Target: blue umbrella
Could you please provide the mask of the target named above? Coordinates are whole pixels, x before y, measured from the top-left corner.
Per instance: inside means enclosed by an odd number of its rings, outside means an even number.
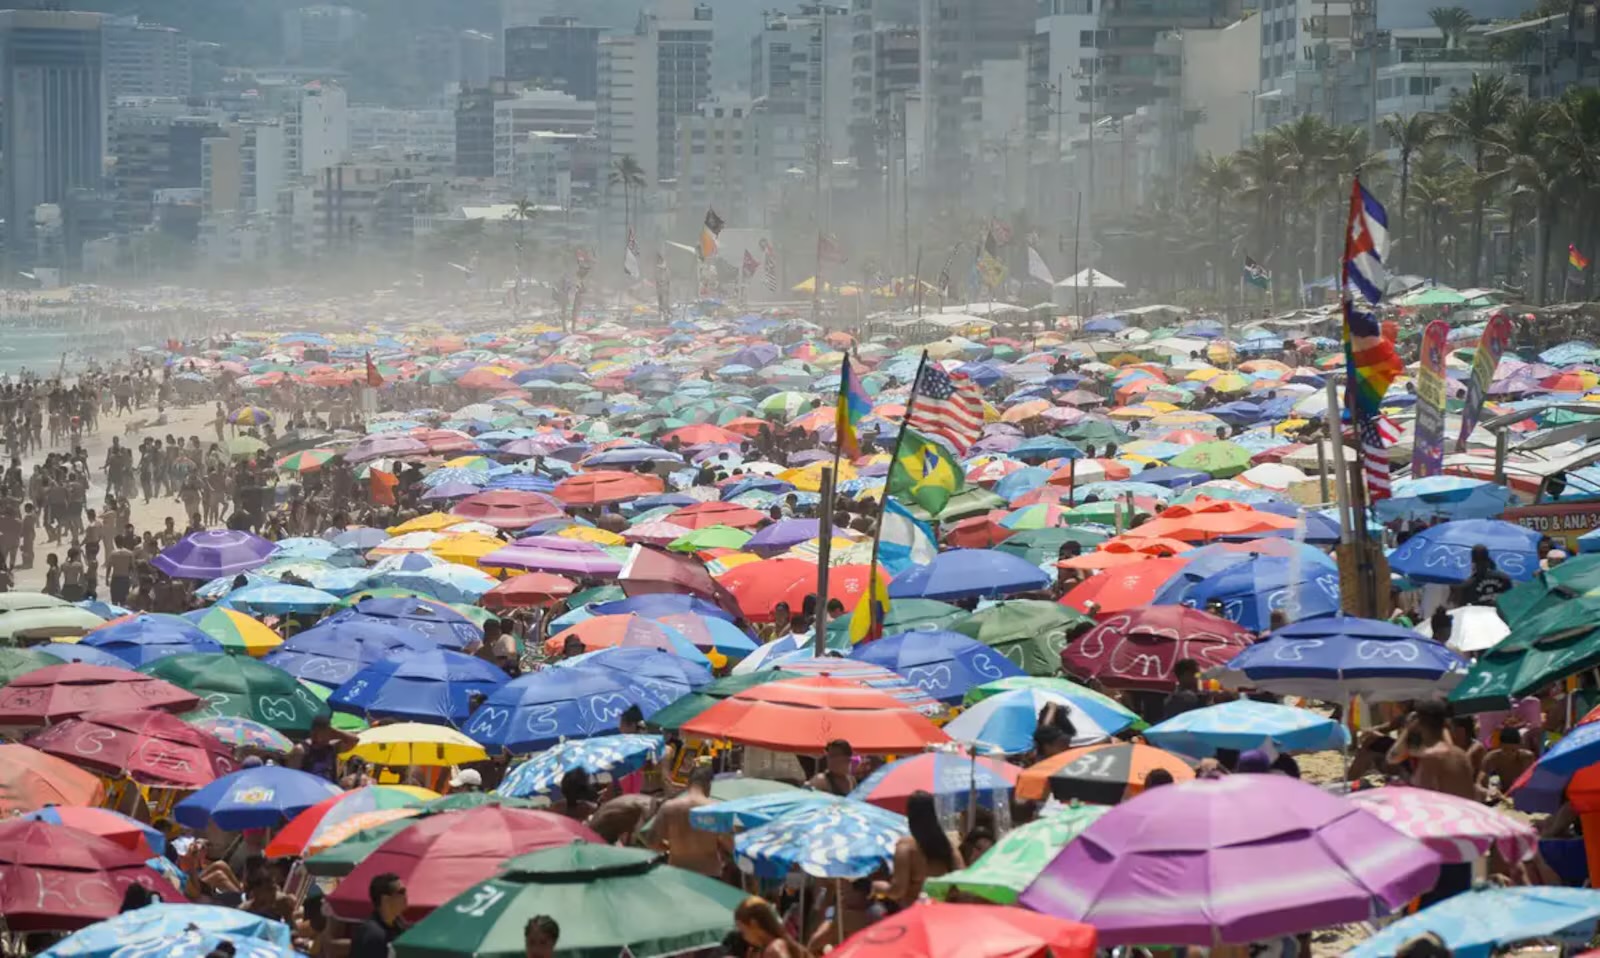
[[[385,530],[367,527],[361,527],[345,531],[333,537],[331,541],[342,550],[359,551],[363,552],[374,548],[391,537]]]
[[[410,552],[386,556],[374,563],[368,571],[371,575],[382,575],[400,571],[417,572],[445,565],[447,561],[433,554],[424,552]]]
[[[308,570],[300,574],[314,589],[341,596],[373,587],[371,570],[365,568],[347,567],[332,567],[324,569]]]
[[[1342,607],[1338,571],[1300,561],[1274,556],[1249,556],[1247,560],[1230,566],[1197,582],[1186,591],[1183,602],[1197,608],[1206,608],[1213,602],[1220,603],[1222,616],[1252,631],[1261,632],[1270,628],[1272,611],[1282,609],[1293,620],[1336,614]]]
[[[771,523],[759,530],[743,545],[742,549],[764,555],[784,551],[818,536],[818,523],[817,519],[790,518]]]
[[[1350,745],[1349,733],[1340,723],[1306,709],[1242,699],[1184,712],[1148,729],[1143,734],[1152,745],[1195,758],[1211,757],[1219,748],[1241,751],[1269,746],[1280,752],[1342,749]]]
[[[1389,558],[1391,570],[1403,574],[1414,582],[1454,584],[1465,581],[1472,575],[1471,552],[1476,545],[1486,546],[1495,565],[1512,580],[1527,581],[1541,569],[1537,549],[1540,533],[1508,521],[1492,519],[1466,519],[1441,523],[1414,535],[1395,549]]]
[[[646,593],[617,600],[595,604],[590,610],[593,615],[605,615],[631,613],[647,618],[658,619],[664,614],[677,613],[687,613],[720,618],[732,623],[736,617],[719,606],[698,597],[679,593]]]
[[[459,650],[482,641],[482,630],[468,618],[440,603],[408,598],[368,598],[329,618],[325,622],[372,620],[394,625],[411,630],[432,640],[442,647]]]
[[[163,614],[143,614],[99,628],[82,638],[78,644],[111,654],[133,669],[166,656],[182,653],[220,653],[224,650],[217,641],[193,624],[178,616]]]
[[[204,935],[224,935],[237,945],[250,939],[286,950],[291,944],[291,931],[286,924],[237,909],[219,906],[182,903],[156,903],[100,921],[61,940],[42,953],[53,958],[112,958],[128,945],[171,940],[192,929]]]
[[[329,540],[315,537],[293,537],[277,541],[275,550],[271,558],[306,558],[328,560],[340,552],[340,548]]]
[[[1036,466],[1030,466],[1013,472],[996,482],[992,490],[995,494],[1008,501],[1019,497],[1045,484],[1054,471]]]
[[[456,726],[465,721],[471,713],[470,697],[475,693],[489,694],[511,679],[504,672],[489,662],[462,653],[441,649],[397,659],[385,659],[367,666],[338,688],[329,698],[329,705],[338,710],[368,716],[403,719]]]
[[[1158,485],[1173,489],[1179,489],[1211,480],[1211,476],[1207,473],[1171,466],[1145,468],[1134,476],[1138,482]]]
[[[179,823],[194,829],[203,829],[209,822],[226,831],[274,827],[313,805],[342,793],[338,787],[324,778],[283,766],[266,765],[240,770],[218,778],[174,806],[173,816]]]
[[[1510,503],[1513,494],[1508,487],[1468,477],[1439,475],[1416,479],[1400,479],[1394,485],[1392,496],[1375,504],[1374,508],[1380,518],[1386,521],[1417,518],[1484,519],[1501,515]]]
[[[808,790],[790,789],[717,802],[690,809],[690,825],[698,830],[728,834],[758,827],[795,812],[844,803],[849,799]]]
[[[65,661],[120,668],[129,668],[127,661],[106,651],[76,643],[54,641],[33,647],[39,650],[55,656]]]
[[[278,583],[263,583],[247,586],[225,596],[219,604],[241,611],[265,614],[310,614],[321,613],[339,601],[338,597],[322,590],[302,586]]]
[[[934,699],[949,702],[961,700],[970,688],[992,681],[1025,674],[1023,670],[999,652],[973,638],[955,632],[934,630],[905,632],[853,647],[849,657],[881,666],[899,674]]]
[[[1064,458],[1081,458],[1084,454],[1076,445],[1064,439],[1048,435],[1039,435],[1026,440],[1011,450],[1010,455],[1014,458],[1025,461],[1040,462],[1051,459]]]
[[[1017,556],[996,550],[958,549],[940,553],[929,564],[913,566],[894,578],[889,585],[890,598],[960,599],[978,597],[992,597],[1045,588],[1051,583],[1051,577],[1036,566]]]
[[[458,482],[441,484],[430,488],[419,497],[423,501],[432,502],[439,500],[462,498],[478,493],[482,489],[478,486]]]
[[[419,571],[395,572],[384,575],[378,580],[381,584],[423,592],[447,602],[475,603],[499,582],[495,578],[480,570],[456,563],[447,563]]]
[[[735,658],[741,658],[755,651],[758,645],[754,639],[725,618],[690,612],[678,612],[643,616],[675,629],[691,641],[698,650],[714,649],[721,654]]]
[[[1075,697],[1039,688],[1021,688],[990,696],[972,705],[943,727],[955,741],[980,743],[1006,755],[1018,755],[1032,750],[1040,710],[1052,704],[1067,710],[1076,732],[1071,744],[1076,747],[1106,738],[1128,727],[1132,723],[1129,718],[1088,697]]]
[[[763,879],[780,880],[796,869],[807,875],[820,878],[855,878],[869,875],[892,861],[897,841],[909,834],[905,817],[864,803],[851,801],[798,810],[735,836],[735,859],[740,870]]]
[[[1347,958],[1388,958],[1409,940],[1431,932],[1438,935],[1455,958],[1488,958],[1502,947],[1538,938],[1562,937],[1575,946],[1588,942],[1600,917],[1600,890],[1544,886],[1532,887],[1488,887],[1459,893],[1391,924],[1347,953]]]
[[[359,618],[341,621],[327,620],[290,638],[263,658],[263,662],[283,670],[300,680],[312,682],[331,689],[340,686],[364,667],[387,658],[425,653],[438,649],[439,645],[426,637],[385,620]]]
[[[230,946],[227,953],[237,958],[300,958],[299,954],[288,944],[275,944],[257,939],[207,934],[187,929],[169,938],[153,938],[142,941],[126,943],[112,952],[113,958],[206,958],[225,945]]]
[[[583,461],[584,468],[619,466],[633,466],[643,463],[665,462],[683,463],[682,457],[674,453],[654,447],[639,447],[611,449],[586,457]]]
[[[672,695],[662,695],[658,683],[645,684],[613,669],[573,666],[564,668],[548,669],[518,678],[497,689],[471,717],[462,730],[492,751],[502,750],[517,754],[532,754],[567,738],[586,738],[615,731],[618,718],[630,705],[638,705],[647,717],[691,690],[685,685],[675,688]]]
[[[669,700],[680,694],[679,689],[699,690],[714,679],[709,665],[689,660],[670,652],[656,648],[616,646],[588,652],[559,661],[552,667],[559,668],[579,667],[608,669],[622,674]]]
[[[660,735],[619,734],[559,743],[510,770],[496,792],[503,796],[525,798],[553,793],[558,789],[562,777],[572,770],[580,769],[605,781],[629,774],[661,758],[665,739]]]
[[[1219,670],[1225,685],[1253,687],[1282,694],[1292,694],[1338,703],[1359,694],[1373,701],[1401,701],[1449,691],[1466,675],[1467,663],[1446,647],[1412,630],[1381,621],[1341,615],[1334,615],[1291,623],[1242,651]]]
[[[132,614],[133,610],[102,600],[83,600],[73,604],[78,607],[109,621],[109,620]]]

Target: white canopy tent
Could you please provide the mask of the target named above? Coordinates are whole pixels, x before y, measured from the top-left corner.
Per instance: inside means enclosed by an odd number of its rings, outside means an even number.
[[[1107,275],[1096,270],[1091,267],[1060,281],[1055,284],[1056,288],[1069,288],[1119,290],[1126,288],[1124,284]]]

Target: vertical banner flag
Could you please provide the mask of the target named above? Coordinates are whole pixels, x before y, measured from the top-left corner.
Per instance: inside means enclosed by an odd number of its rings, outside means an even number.
[[[831,233],[819,234],[818,243],[818,257],[822,262],[835,265],[842,265],[848,262],[848,258],[835,235]]]
[[[1471,370],[1460,430],[1456,442],[1456,452],[1465,451],[1468,436],[1476,425],[1496,368],[1510,341],[1513,330],[1513,323],[1509,315],[1503,312],[1498,312],[1487,321],[1479,340]]]
[[[1047,285],[1054,286],[1053,275],[1037,250],[1031,244],[1028,248],[1029,273],[1031,277]]]
[[[641,274],[636,236],[634,229],[630,227],[628,231],[623,260],[624,273],[630,278],[635,280],[639,279]]]
[[[985,240],[980,249],[975,266],[985,285],[992,289],[999,286],[1006,278],[1007,270],[999,256],[1000,244],[992,228],[987,234]]]
[[[742,269],[743,278],[747,280],[754,275],[760,269],[760,264],[756,261],[751,252],[747,249],[744,253]]]
[[[1246,255],[1243,267],[1243,277],[1246,282],[1262,290],[1268,290],[1271,285],[1271,273],[1267,268]]]
[[[365,384],[369,387],[376,388],[383,386],[384,380],[372,358],[369,351],[365,358]]]
[[[670,272],[664,252],[658,252],[655,266],[658,307],[658,312],[662,321],[670,321],[671,317],[670,286]]]
[[[1346,403],[1361,449],[1369,503],[1390,497],[1390,474],[1383,432],[1377,425],[1382,397],[1404,367],[1392,343],[1384,335],[1375,311],[1381,303],[1388,277],[1384,266],[1389,243],[1385,208],[1356,178],[1352,184],[1343,261],[1342,294],[1344,317],[1344,347],[1347,371]]]
[[[1442,320],[1435,320],[1426,327],[1422,336],[1420,366],[1416,382],[1417,401],[1413,438],[1412,478],[1422,478],[1442,474],[1446,399],[1445,357],[1450,326]]]
[[[1580,251],[1573,244],[1569,244],[1569,265],[1576,270],[1583,271],[1590,265],[1590,260]]]
[[[760,247],[764,254],[764,262],[765,284],[770,292],[777,293],[779,286],[778,266],[774,248],[764,237],[760,242]]]
[[[713,208],[709,208],[704,220],[699,249],[701,260],[710,260],[718,251],[718,237],[724,226],[724,222]]]
[[[838,446],[841,455],[851,459],[859,458],[862,453],[859,445],[858,424],[872,410],[872,402],[855,372],[847,354],[842,362],[835,423]]]

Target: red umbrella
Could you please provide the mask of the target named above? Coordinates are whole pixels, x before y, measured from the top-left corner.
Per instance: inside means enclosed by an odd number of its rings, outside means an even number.
[[[1061,651],[1062,667],[1076,676],[1094,678],[1111,688],[1169,691],[1175,687],[1173,668],[1180,659],[1193,659],[1203,670],[1227,662],[1255,641],[1255,635],[1232,622],[1200,610],[1182,606],[1152,606],[1102,615],[1096,625]]]
[[[91,833],[147,857],[157,855],[156,848],[164,847],[162,835],[152,827],[121,813],[105,808],[73,806],[52,806],[29,813],[26,817],[49,824],[61,825]]]
[[[745,436],[726,428],[708,423],[699,423],[674,429],[660,437],[661,443],[672,439],[687,446],[714,444],[742,443],[746,440]]]
[[[818,588],[818,567],[814,562],[795,558],[775,558],[740,565],[723,574],[718,581],[736,597],[740,609],[747,619],[758,622],[771,621],[774,607],[780,602],[787,603],[791,610],[799,610],[807,596],[815,594]],[[848,611],[855,608],[868,586],[868,567],[864,564],[846,564],[829,568],[828,598],[838,598]],[[886,583],[890,576],[879,566],[880,575]]]
[[[1089,612],[1089,604],[1094,603],[1096,613],[1113,612],[1136,608],[1150,604],[1158,590],[1192,560],[1179,556],[1158,558],[1101,572],[1074,587],[1061,598],[1061,603],[1084,612]]]
[[[650,475],[612,470],[597,470],[578,474],[557,483],[552,491],[555,498],[568,505],[594,505],[628,500],[662,492],[665,486],[660,478]]]
[[[61,759],[21,744],[0,744],[0,814],[29,811],[50,805],[69,806],[95,806],[105,797],[104,783],[96,775]]]
[[[698,529],[719,524],[739,528],[753,527],[768,520],[768,514],[734,503],[721,501],[700,503],[682,508],[663,517],[669,522],[692,529]]]
[[[1005,510],[994,510],[985,514],[965,518],[947,526],[943,538],[948,545],[959,548],[988,548],[1003,542],[1017,531],[1000,526],[999,520],[1010,514]]]
[[[414,432],[411,436],[427,445],[430,453],[476,452],[479,447],[476,441],[464,432],[446,429],[431,429]]]
[[[571,594],[576,588],[576,583],[562,576],[546,573],[525,573],[503,581],[481,596],[479,602],[483,607],[493,610],[541,606]]]
[[[0,692],[0,725],[35,726],[70,718],[95,710],[134,710],[155,708],[179,712],[191,710],[200,704],[199,697],[166,681],[126,669],[75,663],[68,663],[34,670],[10,681]]]
[[[142,884],[161,901],[182,902],[187,900],[166,879],[145,864],[147,855],[77,828],[29,820],[14,820],[0,823],[0,911],[10,932],[73,931],[118,914],[128,885]]]
[[[851,936],[830,954],[839,958],[904,958],[913,954],[922,958],[1091,958],[1096,953],[1097,933],[1092,926],[1012,907],[922,901],[895,915],[880,920]]]
[[[402,829],[373,851],[327,897],[333,913],[344,921],[360,921],[372,912],[367,890],[373,877],[388,872],[398,874],[408,889],[406,918],[414,922],[475,884],[495,875],[504,860],[527,852],[569,844],[575,841],[603,843],[603,838],[581,823],[551,812],[484,805],[476,809],[433,815]]]
[[[218,739],[166,712],[143,710],[122,711],[93,711],[51,726],[27,739],[27,745],[90,769],[115,776],[126,770],[137,783],[150,786],[197,789],[236,769],[232,754]]]
[[[893,696],[855,681],[823,676],[777,681],[748,688],[709,707],[682,727],[683,734],[704,739],[722,739],[782,752],[820,754],[831,740],[844,739],[858,752],[871,754],[919,752],[931,745],[949,741],[949,737],[921,714]]]
[[[525,528],[540,520],[564,515],[564,510],[558,501],[539,493],[502,489],[477,493],[462,500],[451,511],[453,515],[484,522],[503,530],[517,530]]]

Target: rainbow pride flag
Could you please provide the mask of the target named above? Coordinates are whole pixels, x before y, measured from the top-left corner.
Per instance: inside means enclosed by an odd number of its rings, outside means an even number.
[[[859,444],[858,423],[872,410],[872,403],[859,378],[853,370],[849,357],[845,356],[842,363],[835,422],[837,440],[842,455],[852,459],[862,455]]]

